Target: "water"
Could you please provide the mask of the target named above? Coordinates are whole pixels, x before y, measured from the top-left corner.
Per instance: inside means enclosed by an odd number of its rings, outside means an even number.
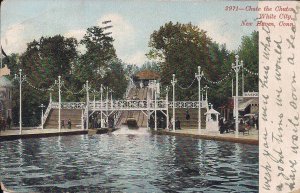
[[[191,138],[149,134],[144,130],[131,130],[123,129],[113,134],[97,135],[90,136],[86,135],[63,136],[59,137],[25,139],[0,142],[0,156],[1,175],[0,180],[10,189],[20,192],[203,192],[207,193],[224,192],[258,192],[258,146],[195,139]]]

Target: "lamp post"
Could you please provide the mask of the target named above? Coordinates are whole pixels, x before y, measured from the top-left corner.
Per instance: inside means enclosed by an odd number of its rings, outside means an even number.
[[[208,112],[208,98],[207,93],[209,88],[206,84],[204,88],[205,92],[205,98],[206,108]]]
[[[95,98],[96,92],[96,90],[94,88],[93,93],[93,106],[95,112],[96,104]]]
[[[155,123],[155,131],[157,131],[157,110],[156,112],[157,104],[157,100],[156,102],[157,98],[157,86],[156,88],[157,83],[155,79],[154,82],[154,109]]]
[[[235,132],[235,136],[238,137],[238,125],[239,127],[238,122],[238,73],[241,67],[242,67],[242,62],[240,65],[239,62],[239,56],[237,55],[235,56],[236,60],[236,64],[232,63],[232,67],[234,70],[236,74],[236,90],[234,110],[235,112],[235,126],[236,130]]]
[[[44,113],[43,115],[43,108],[46,107],[42,104],[38,107],[42,108],[42,112],[41,121],[41,125],[42,131],[44,129],[43,124],[44,124],[43,117]]]
[[[114,90],[110,89],[111,97],[110,95],[111,100],[110,98],[111,104],[111,108],[113,108],[113,98],[112,97],[113,91]]]
[[[89,82],[87,79],[86,84],[83,85],[83,86],[86,90],[86,101],[87,105],[86,109],[87,108],[86,123],[86,127],[88,130],[89,126],[89,89],[90,91],[91,87],[89,87]]]
[[[168,130],[169,126],[169,117],[168,102],[168,98],[169,86],[167,86],[166,89],[166,115],[167,113],[166,120],[167,118],[166,123],[166,127]]]
[[[58,118],[58,128],[60,133],[61,129],[61,86],[63,85],[64,81],[61,81],[61,76],[58,76],[58,80],[59,81],[55,80],[55,84],[59,85],[58,86],[59,92],[59,101],[58,110],[59,108],[58,116],[59,120]]]
[[[102,110],[103,106],[103,86],[101,83],[100,92],[100,98],[101,102],[100,105],[101,103],[100,111],[101,115],[100,113],[101,125],[100,127],[102,128],[103,122],[103,116],[102,118],[103,114],[102,116],[103,112]]]
[[[108,106],[109,98],[108,100],[109,92],[109,88],[107,85],[106,89],[107,93],[106,91],[106,125],[108,129]]]
[[[173,80],[172,78],[171,83],[173,87],[173,124],[172,122],[173,126],[172,124],[173,128],[173,131],[175,131],[175,85],[177,82],[177,80],[175,78],[175,74],[173,74]]]
[[[199,103],[198,112],[198,131],[201,132],[201,105],[202,107],[201,102],[201,79],[203,75],[203,71],[201,71],[201,67],[199,65],[198,67],[198,74],[195,73],[195,77],[197,78],[198,82],[198,99]]]
[[[19,80],[19,101],[20,99],[19,104],[19,133],[21,136],[22,132],[22,81],[23,83],[26,79],[26,75],[23,75],[22,77],[22,69],[19,69],[19,78],[16,73],[15,75],[15,78],[18,82]]]
[[[242,97],[244,94],[244,73],[243,64],[243,60],[241,60],[242,76]]]

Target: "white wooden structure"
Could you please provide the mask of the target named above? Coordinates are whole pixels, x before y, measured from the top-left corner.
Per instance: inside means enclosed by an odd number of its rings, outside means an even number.
[[[206,117],[206,129],[209,131],[219,131],[218,121],[219,119],[219,114],[221,114],[212,108],[210,109],[205,113]]]

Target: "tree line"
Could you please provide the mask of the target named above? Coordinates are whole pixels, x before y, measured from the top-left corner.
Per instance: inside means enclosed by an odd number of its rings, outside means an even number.
[[[133,73],[146,69],[157,71],[160,75],[162,86],[169,86],[174,72],[181,87],[191,87],[187,89],[180,89],[177,85],[176,92],[176,100],[198,100],[198,86],[194,76],[199,65],[202,69],[206,78],[212,81],[219,81],[231,71],[231,64],[235,62],[235,54],[239,55],[248,69],[254,72],[258,72],[258,32],[254,31],[250,36],[244,36],[238,50],[234,51],[229,51],[224,44],[219,44],[206,34],[207,32],[190,23],[186,24],[168,22],[152,33],[149,42],[150,51],[146,55],[151,62],[147,62],[140,67],[124,63],[116,54],[113,44],[114,39],[105,33],[101,27],[94,26],[87,29],[83,38],[80,42],[74,38],[67,38],[61,35],[57,35],[50,37],[43,37],[28,43],[26,51],[20,55],[13,53],[4,59],[11,71],[10,79],[13,80],[14,74],[18,74],[18,69],[23,69],[23,73],[27,75],[27,79],[34,87],[43,89],[51,87],[59,74],[64,82],[62,101],[85,101],[85,90],[79,93],[87,79],[91,87],[90,91],[97,90],[96,99],[99,99],[100,83],[114,91],[113,98],[121,99],[126,90],[129,76]],[[22,89],[23,101],[23,121],[25,126],[35,126],[39,124],[41,113],[40,104],[48,105],[50,91],[43,91],[33,88],[25,83]],[[231,77],[218,84],[210,84],[203,77],[201,81],[202,87],[206,84],[210,87],[208,94],[209,100],[217,107],[225,103],[231,94]],[[13,91],[13,121],[18,124],[19,106],[19,88],[16,81]],[[258,77],[245,72],[245,91],[258,91]],[[58,102],[58,89],[55,85],[52,92],[53,100]],[[84,46],[86,50],[83,54],[79,49],[80,44]]]

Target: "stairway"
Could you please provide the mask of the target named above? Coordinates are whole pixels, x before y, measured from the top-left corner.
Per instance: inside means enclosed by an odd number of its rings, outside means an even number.
[[[177,119],[178,118],[179,119],[181,124],[181,128],[186,129],[197,129],[198,127],[198,108],[192,109],[187,110],[189,111],[190,119],[188,120],[186,120],[186,109],[182,108],[177,108],[179,109],[175,109],[175,114]],[[205,129],[206,125],[206,116],[204,115],[206,112],[206,108],[201,108],[201,128],[204,129]],[[171,117],[172,115],[172,108],[169,108],[169,113]]]
[[[65,128],[68,128],[67,123],[70,118],[72,124],[72,128],[81,128],[81,120],[82,110],[78,109],[61,109],[61,120],[65,120],[64,121]],[[52,109],[50,112],[48,117],[45,123],[44,128],[49,129],[58,129],[58,109]],[[63,127],[62,128],[63,130]]]

